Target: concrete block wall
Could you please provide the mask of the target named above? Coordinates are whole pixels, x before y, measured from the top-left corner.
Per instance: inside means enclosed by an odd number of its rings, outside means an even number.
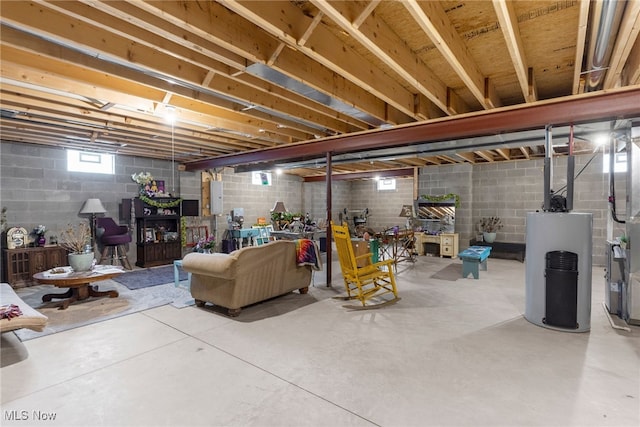
[[[526,242],[526,213],[542,209],[544,192],[544,159],[526,161],[506,162],[473,166],[473,186],[471,219],[475,227],[480,218],[488,216],[498,216],[503,220],[504,228],[498,232],[498,241]],[[612,238],[621,235],[624,231],[624,225],[610,223],[608,212],[608,175],[602,172],[602,155],[580,155],[575,157],[575,174],[581,173],[574,182],[574,204],[573,211],[593,213],[593,264],[604,265],[606,243],[609,227]],[[554,157],[553,162],[553,176],[552,189],[559,191],[566,183],[567,157]],[[618,215],[622,218],[626,217],[625,207],[626,187],[624,174],[615,174]],[[469,243],[465,235],[465,244]]]
[[[317,219],[326,219],[327,213],[327,187],[325,182],[307,182],[303,184],[303,204],[305,212],[309,212],[311,217]],[[334,181],[331,188],[332,200],[332,220],[339,224],[340,213],[344,207],[349,206],[352,198],[351,183],[347,181]]]
[[[248,228],[257,223],[258,217],[264,217],[270,223],[271,211],[277,201],[282,201],[289,212],[303,212],[302,193],[302,179],[294,176],[272,174],[272,186],[252,185],[252,172],[235,173],[232,168],[225,168],[222,173],[223,191],[223,214],[211,218],[211,228],[216,234],[217,241],[221,242],[228,227],[227,217],[233,209],[240,208],[244,209],[244,222],[243,227]]]
[[[344,206],[349,209],[360,210],[368,207],[370,216],[368,218],[367,226],[377,231],[382,231],[397,225],[404,229],[407,219],[399,217],[403,204],[412,204],[414,199],[413,192],[413,178],[396,178],[396,190],[377,190],[377,181],[373,180],[360,180],[351,182],[351,191],[352,197],[348,204]],[[340,211],[344,208],[340,206]],[[348,215],[352,217],[353,213]],[[350,225],[354,225],[352,221]]]
[[[470,221],[472,225],[472,234],[467,237],[471,238],[480,233],[478,225],[481,218],[495,216],[500,218],[505,227],[498,231],[497,240],[509,242],[525,242],[525,222],[527,212],[532,212],[540,208],[543,200],[543,178],[540,160],[511,162],[503,162],[492,164],[475,165],[473,169],[472,206]],[[469,239],[465,236],[465,246],[468,246]]]
[[[26,144],[3,142],[0,148],[0,206],[7,207],[8,226],[22,226],[30,231],[39,224],[47,225],[49,235],[58,234],[67,223],[84,220],[78,214],[86,198],[99,197],[112,218],[119,218],[119,206],[122,199],[137,196],[137,184],[130,179],[133,173],[147,171],[165,182],[166,188],[171,189],[172,164],[168,161],[116,155],[116,175],[72,173],[66,171],[66,153],[64,149]],[[535,160],[476,165],[464,164],[425,167],[420,170],[417,196],[453,193],[460,195],[461,206],[456,211],[456,229],[460,234],[461,248],[476,234],[475,225],[482,216],[500,215],[506,225],[497,238],[503,241],[525,242],[525,213],[541,208],[543,195],[543,159]],[[273,174],[273,186],[256,186],[251,183],[251,173],[236,173],[230,168],[223,170],[224,216],[205,219],[211,221],[210,229],[223,233],[227,226],[226,213],[239,206],[245,209],[245,225],[250,226],[260,217],[270,218],[270,211],[277,200],[283,201],[290,212],[310,213],[313,218],[324,218],[326,214],[326,186],[324,182],[305,183],[298,177]],[[343,209],[370,209],[369,225],[376,230],[405,224],[398,214],[402,205],[413,202],[413,178],[397,179],[397,189],[392,192],[378,191],[373,180],[333,182],[333,221],[339,221]],[[576,156],[576,173],[586,166],[575,184],[574,211],[593,213],[594,265],[604,265],[604,249],[607,236],[617,237],[624,232],[624,225],[612,223],[608,215],[608,176],[602,173],[602,155],[598,155],[589,163],[591,155]],[[201,200],[201,172],[175,171],[176,194],[184,198]],[[618,216],[625,219],[625,174],[616,174],[616,189]],[[566,183],[566,157],[554,158],[554,187],[558,188]],[[131,244],[128,253],[131,260],[135,261],[135,245]]]
[[[470,237],[475,234],[472,230],[472,220],[471,211],[473,204],[472,193],[473,195],[473,166],[469,164],[457,164],[451,165],[432,166],[423,168],[419,171],[418,198],[423,195],[438,196],[449,194],[458,194],[460,206],[456,208],[455,221],[455,229],[459,236],[460,245],[462,246],[464,241],[468,241]]]
[[[138,193],[138,186],[131,178],[132,174],[143,171],[148,171],[157,179],[165,181],[165,188],[171,190],[172,166],[171,161],[157,160],[129,156],[115,155],[115,175],[89,173],[67,172],[66,165],[66,151],[59,148],[7,142],[3,141],[0,147],[0,206],[7,208],[7,217],[8,227],[21,226],[30,231],[40,223],[48,228],[45,236],[58,235],[68,223],[76,224],[89,218],[79,216],[79,212],[87,198],[99,198],[108,212],[104,215],[119,220],[119,210],[122,199],[135,197]],[[177,195],[182,191],[190,197],[201,192],[193,173],[176,171],[174,176]],[[134,263],[136,255],[135,244],[130,244],[128,250],[129,259]],[[186,177],[187,185],[180,185],[182,177]]]

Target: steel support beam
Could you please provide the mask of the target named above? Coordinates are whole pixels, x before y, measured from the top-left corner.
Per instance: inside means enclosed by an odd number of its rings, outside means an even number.
[[[511,107],[504,107],[482,112],[471,113],[436,119],[429,121],[398,126],[394,128],[360,132],[271,148],[248,151],[185,164],[187,171],[278,161],[296,161],[324,156],[327,151],[335,154],[396,147],[461,138],[467,138],[533,129],[541,129],[548,125],[562,125],[586,123],[591,121],[640,117],[640,85],[612,90],[587,93]]]

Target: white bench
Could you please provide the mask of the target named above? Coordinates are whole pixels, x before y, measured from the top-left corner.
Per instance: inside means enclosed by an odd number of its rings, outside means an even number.
[[[0,331],[2,333],[18,329],[25,328],[40,332],[44,329],[48,321],[47,317],[28,305],[19,297],[8,283],[0,283],[0,305],[5,306],[13,304],[19,306],[22,315],[8,319],[4,318],[0,319]]]

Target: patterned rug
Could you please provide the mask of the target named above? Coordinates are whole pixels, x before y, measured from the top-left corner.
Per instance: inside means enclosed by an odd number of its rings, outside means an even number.
[[[124,285],[129,289],[133,290],[156,286],[172,282],[174,282],[174,268],[172,264],[168,266],[163,266],[130,271],[115,277],[112,280]],[[179,269],[180,281],[183,281],[187,279],[187,273],[181,269]]]
[[[59,289],[49,285],[41,285],[24,288],[16,289],[16,293],[28,304],[48,317],[48,324],[43,332],[37,332],[27,329],[15,330],[16,335],[23,341],[91,324],[169,304],[177,308],[181,308],[193,305],[194,301],[188,289],[187,282],[181,282],[179,287],[175,287],[172,273],[170,283],[134,290],[130,290],[125,286],[112,280],[107,280],[96,282],[100,290],[117,290],[120,295],[116,298],[91,298],[73,303],[65,310],[59,310],[54,304],[56,300],[52,302],[42,303],[43,294],[64,292],[65,288]]]

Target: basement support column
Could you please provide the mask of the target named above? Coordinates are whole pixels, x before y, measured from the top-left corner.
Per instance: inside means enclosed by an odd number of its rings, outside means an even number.
[[[325,175],[326,183],[326,206],[327,212],[326,219],[327,217],[326,236],[326,286],[331,288],[331,282],[332,270],[331,266],[332,252],[332,232],[331,228],[332,210],[332,157],[331,152],[326,152],[326,171]]]

